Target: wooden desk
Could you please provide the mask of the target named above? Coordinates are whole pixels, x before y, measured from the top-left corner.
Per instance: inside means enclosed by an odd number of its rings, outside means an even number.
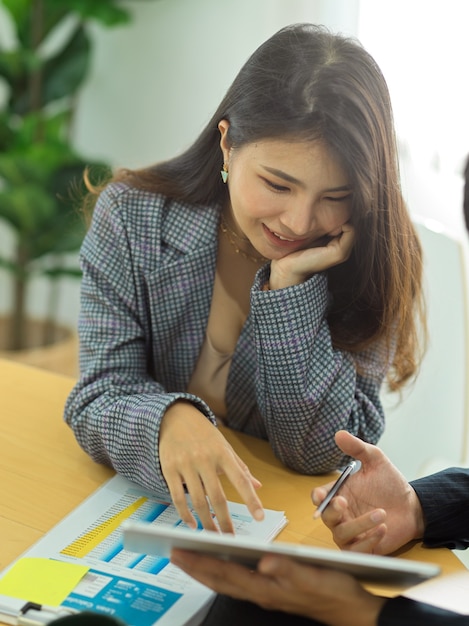
[[[4,568],[70,512],[107,479],[113,475],[113,471],[92,461],[79,447],[72,432],[63,420],[63,406],[75,380],[70,378],[0,359],[0,483],[1,487],[0,510],[0,569]],[[265,508],[285,510],[289,523],[279,536],[280,540],[326,547],[334,547],[330,533],[320,520],[312,520],[313,507],[310,498],[312,488],[329,480],[327,476],[304,476],[287,469],[276,460],[266,442],[223,428],[227,438],[255,475],[264,484],[259,493]],[[431,562],[438,562],[445,573],[464,570],[463,564],[447,549],[427,550],[419,544],[402,553],[402,557]],[[239,500],[238,494],[229,483],[225,482],[226,495],[231,501]]]

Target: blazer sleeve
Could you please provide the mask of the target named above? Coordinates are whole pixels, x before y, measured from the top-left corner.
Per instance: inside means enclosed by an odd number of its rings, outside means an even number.
[[[356,356],[333,347],[327,320],[327,311],[329,300],[327,278],[324,273],[315,275],[302,284],[279,290],[262,291],[261,286],[267,277],[260,273],[251,295],[251,315],[257,362],[256,381],[256,399],[268,439],[277,457],[286,465],[302,473],[313,474],[328,472],[344,464],[348,460],[335,445],[334,435],[337,430],[344,429],[371,443],[376,443],[384,430],[384,415],[379,396],[381,384],[388,368],[389,354],[378,345]]]
[[[101,194],[96,206],[91,227],[85,238],[81,252],[83,275],[81,289],[81,305],[78,325],[80,340],[80,379],[67,400],[64,416],[81,446],[95,461],[110,465],[119,473],[151,490],[168,490],[161,471],[158,453],[158,437],[162,417],[167,408],[178,399],[186,399],[192,402],[215,424],[215,418],[203,401],[190,394],[166,391],[162,383],[152,378],[148,361],[148,323],[141,302],[146,302],[133,249],[120,207],[119,190],[112,186]]]
[[[424,543],[430,547],[447,547],[451,549],[466,549],[469,545],[469,468],[457,468],[453,467],[423,478],[418,479],[410,483],[416,492],[422,506],[426,524],[424,538]]]
[[[378,620],[378,626],[469,626],[469,616],[459,614],[449,611],[424,603],[399,596],[388,600],[381,611]]]

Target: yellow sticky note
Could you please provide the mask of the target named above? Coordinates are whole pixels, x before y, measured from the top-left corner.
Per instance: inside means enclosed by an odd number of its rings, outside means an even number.
[[[0,594],[32,602],[54,606],[59,606],[75,587],[89,569],[89,567],[45,558],[24,557],[18,560],[0,580]]]

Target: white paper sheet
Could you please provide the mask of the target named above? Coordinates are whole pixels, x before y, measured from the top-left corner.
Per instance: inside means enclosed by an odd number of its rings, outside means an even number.
[[[22,557],[42,557],[90,566],[90,570],[61,605],[78,610],[91,610],[120,618],[130,626],[192,626],[201,622],[214,598],[214,592],[189,577],[165,558],[137,554],[124,550],[120,526],[124,520],[145,521],[153,524],[184,525],[167,495],[150,493],[120,476],[114,476],[33,546]],[[265,509],[265,519],[261,522],[254,521],[245,505],[230,502],[229,507],[236,533],[266,541],[273,539],[286,524],[285,513]],[[0,594],[0,619],[6,616],[8,607],[17,609],[18,601]],[[8,567],[0,576],[0,581],[8,572]]]
[[[469,571],[465,571],[438,577],[422,583],[406,591],[404,595],[409,598],[436,606],[440,608],[453,611],[465,615],[469,615]]]

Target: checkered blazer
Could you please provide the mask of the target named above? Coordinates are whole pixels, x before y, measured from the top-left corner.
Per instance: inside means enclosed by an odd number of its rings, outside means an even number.
[[[166,488],[158,459],[158,436],[161,419],[167,407],[180,398],[190,399],[214,424],[216,420],[209,407],[200,399],[185,392],[201,348],[209,314],[216,261],[219,206],[191,206],[114,182],[101,194],[80,254],[83,272],[79,325],[81,377],[66,402],[65,417],[81,446],[98,462],[110,464],[120,473],[150,489]],[[268,264],[258,271],[251,292],[251,309],[233,356],[226,390],[227,420],[230,427],[269,440],[275,455],[287,466],[305,474],[323,473],[342,465],[346,461],[332,439],[336,430],[343,428],[371,442],[377,442],[384,428],[384,418],[379,399],[379,389],[388,365],[379,347],[356,356],[333,349],[325,316],[328,304],[327,275],[317,274],[301,285],[266,292],[261,289],[269,274]],[[357,375],[356,359],[360,361],[362,375]]]

